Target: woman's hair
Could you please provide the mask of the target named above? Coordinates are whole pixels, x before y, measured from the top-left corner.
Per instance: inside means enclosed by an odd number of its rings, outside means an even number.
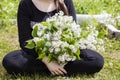
[[[64,2],[62,2],[59,0],[54,0],[55,3],[58,10],[58,11],[61,10],[63,11],[65,15],[69,15],[68,10]]]

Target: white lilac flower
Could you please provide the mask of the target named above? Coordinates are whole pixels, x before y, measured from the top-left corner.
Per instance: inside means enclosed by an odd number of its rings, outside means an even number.
[[[56,32],[51,35],[51,40],[56,41],[56,40],[60,40],[61,36],[60,37],[61,33],[60,31]]]
[[[58,41],[59,39],[59,37],[53,36],[51,38],[52,41]]]
[[[70,45],[66,42],[61,42],[61,48],[64,49],[64,48],[69,46]]]
[[[45,29],[47,28],[38,24],[38,29],[37,34],[39,37],[43,34]]]
[[[61,41],[52,41],[52,47],[55,48],[59,48],[61,45]]]
[[[33,40],[36,44],[39,40],[42,40],[40,38],[36,37],[35,36]]]
[[[61,49],[59,47],[54,49],[54,53],[57,54],[59,52],[60,52]]]
[[[105,49],[104,46],[101,46],[101,51],[103,51],[104,53]]]
[[[63,55],[59,55],[58,58],[59,61],[61,62],[65,62],[66,56],[64,53]]]
[[[55,37],[60,37],[60,36],[62,32],[60,31],[56,31],[58,32],[55,32],[51,35]]]
[[[88,47],[86,48],[96,50],[96,46],[94,44],[90,44],[86,46]]]
[[[90,42],[96,44],[97,42],[94,36],[90,34],[87,38],[88,42]]]
[[[72,61],[76,60],[76,56],[72,56]]]
[[[56,41],[52,41],[52,47],[59,47],[59,46]]]
[[[85,44],[81,41],[79,44],[79,48],[82,49],[86,49],[87,48]]]
[[[63,16],[64,14],[64,12],[63,11],[59,11],[58,15]]]
[[[104,41],[101,39],[99,39],[99,44],[104,44]]]
[[[85,42],[84,44],[85,39],[81,38],[81,39],[82,40],[78,41],[79,45],[79,48],[82,49],[86,49],[87,48]]]
[[[102,46],[97,46],[97,49],[100,51],[105,51],[104,47]]]
[[[43,34],[43,31],[39,30],[38,29],[37,34],[39,37]]]
[[[82,49],[87,49],[86,45],[82,44],[80,44],[79,48]]]
[[[74,23],[71,28],[72,32],[74,32],[75,36],[80,37],[81,30],[79,26],[75,26]]]
[[[62,60],[67,61],[71,61],[72,59],[72,57],[67,53],[65,53],[61,56]]]
[[[49,48],[49,52],[52,53],[54,52],[54,48],[50,47],[52,48]]]
[[[57,27],[61,26],[61,22],[57,21],[56,20],[55,26],[59,26]]]
[[[69,47],[72,51],[73,53],[77,52],[78,49],[73,45],[69,45]]]
[[[48,42],[48,40],[45,44],[46,47],[51,47],[51,42]]]
[[[48,24],[51,24],[59,30],[53,32],[49,31],[49,30],[48,26],[44,26],[44,25],[40,23],[35,25],[33,28],[38,27],[38,31],[35,33],[39,36],[38,37],[34,37],[32,40],[37,44],[38,41],[41,40],[45,40],[45,44],[44,48],[47,48],[48,54],[46,54],[46,55],[50,54],[54,56],[54,59],[55,57],[57,61],[61,63],[65,63],[69,61],[73,61],[79,58],[76,57],[76,53],[78,49],[90,49],[102,51],[104,50],[104,41],[101,39],[100,39],[97,37],[99,33],[96,29],[96,27],[94,26],[89,25],[89,26],[85,28],[86,30],[87,31],[81,29],[80,25],[76,24],[75,20],[74,22],[72,16],[64,16],[64,13],[60,11],[60,12],[51,17],[46,20],[47,25]],[[71,49],[71,53],[69,54],[67,49]],[[59,53],[62,49],[63,53]],[[72,43],[71,39],[75,41]],[[84,35],[80,34],[82,33],[86,34]],[[51,23],[54,22],[54,24]],[[66,40],[69,39],[71,40]],[[52,56],[51,59],[53,58]]]
[[[70,56],[66,58],[66,61],[72,61],[72,56],[71,58]]]
[[[49,40],[50,40],[50,36],[52,35],[49,34],[44,34],[43,38]]]
[[[67,22],[72,22],[73,20],[72,16],[67,17],[69,16],[64,16],[64,20],[65,24]]]
[[[94,33],[97,38],[98,35],[98,31],[95,31]]]
[[[76,60],[76,56],[72,56],[68,55],[67,54],[66,61],[72,61]]]

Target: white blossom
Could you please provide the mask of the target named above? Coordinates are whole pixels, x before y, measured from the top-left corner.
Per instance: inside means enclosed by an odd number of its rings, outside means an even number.
[[[64,48],[69,46],[70,45],[66,42],[61,42],[61,48]]]
[[[53,22],[55,23],[51,25],[53,25],[56,29],[57,27],[57,30],[52,32],[52,27],[48,25],[49,26],[44,26],[44,25],[40,23],[35,25],[33,28],[38,27],[38,31],[36,33],[38,37],[34,37],[33,40],[35,43],[36,45],[39,40],[45,40],[45,41],[42,46],[42,48],[39,48],[42,50],[44,46],[44,49],[47,49],[47,55],[50,54],[50,55],[54,55],[54,59],[55,57],[56,59],[59,63],[67,63],[69,61],[73,61],[77,59],[76,54],[76,52],[78,56],[77,50],[78,51],[80,49],[90,49],[94,50],[103,51],[105,50],[104,45],[104,40],[97,37],[99,33],[96,29],[96,27],[94,26],[88,25],[90,26],[86,27],[86,31],[82,30],[81,26],[77,24],[76,24],[75,20],[74,22],[72,16],[65,16],[63,12],[61,10],[60,12],[51,17],[46,20],[46,24],[51,24]],[[84,36],[80,34],[84,33]],[[64,53],[61,53],[62,52]]]
[[[55,54],[58,54],[56,53],[60,52],[61,49],[59,47],[54,49]]]
[[[65,62],[65,59],[69,56],[65,53],[62,55],[58,56],[58,60],[61,62]]]
[[[78,49],[73,45],[69,45],[69,48],[73,51],[71,52],[75,52],[73,53],[77,52]]]
[[[40,38],[36,37],[35,36],[33,40],[36,44],[39,40],[42,40]]]
[[[49,48],[49,52],[52,53],[54,52],[54,48],[50,47],[52,48]]]

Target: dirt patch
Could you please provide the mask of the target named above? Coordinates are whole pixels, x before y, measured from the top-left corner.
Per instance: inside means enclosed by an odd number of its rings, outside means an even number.
[[[116,59],[120,60],[120,50],[116,50],[118,51],[113,51],[107,52],[107,54],[110,58],[110,56]]]
[[[120,60],[120,50],[119,52],[114,54],[115,58]]]

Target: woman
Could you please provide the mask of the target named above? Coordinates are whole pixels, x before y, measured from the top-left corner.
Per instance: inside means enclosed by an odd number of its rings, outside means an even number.
[[[32,26],[36,23],[43,21],[45,21],[48,17],[52,16],[60,10],[62,10],[65,14],[66,15],[71,15],[76,22],[76,15],[72,0],[21,0],[20,4],[19,5],[17,19],[18,25],[19,39],[21,50],[18,50],[11,52],[4,57],[3,61],[3,65],[7,71],[8,73],[12,73],[16,74],[21,73],[32,73],[39,72],[50,73],[53,75],[63,75],[68,74],[66,75],[71,75],[79,73],[82,74],[82,73],[91,74],[98,72],[102,69],[104,62],[104,60],[102,56],[96,52],[88,49],[81,50],[81,55],[80,53],[81,60],[77,60],[69,62],[64,66],[62,66],[57,63],[53,61],[49,63],[47,61],[47,57],[43,58],[42,60],[38,60],[37,57],[38,56],[34,49],[32,50],[25,48],[26,43],[25,42],[30,39],[32,39],[31,33],[32,31]]]

